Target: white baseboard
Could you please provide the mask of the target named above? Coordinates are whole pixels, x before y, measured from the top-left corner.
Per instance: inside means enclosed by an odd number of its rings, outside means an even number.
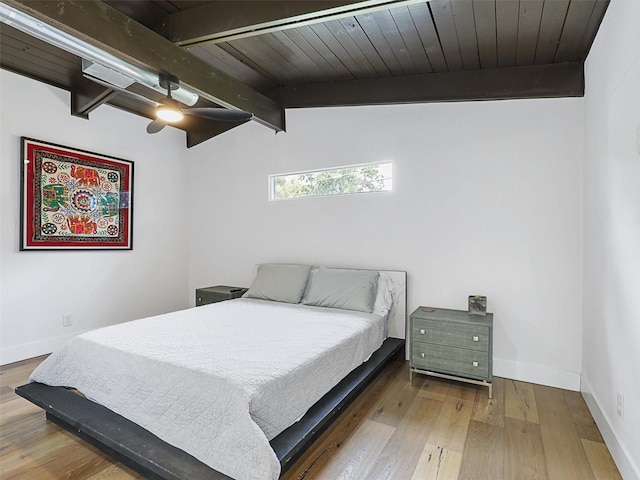
[[[82,332],[75,332],[72,334],[52,337],[38,341],[5,348],[0,351],[0,365],[4,365],[50,353],[59,349],[68,341],[73,337]]]
[[[527,363],[494,358],[493,363],[493,372],[494,376],[503,377],[526,382],[576,391],[580,391],[580,373],[567,371],[539,365]]]
[[[640,480],[640,469],[631,456],[623,444],[620,443],[617,436],[612,428],[612,424],[605,412],[600,407],[600,403],[595,395],[587,378],[583,375],[581,393],[600,431],[621,475],[624,480]]]

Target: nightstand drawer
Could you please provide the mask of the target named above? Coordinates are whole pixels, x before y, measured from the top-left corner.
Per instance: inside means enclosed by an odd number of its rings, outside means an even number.
[[[200,306],[241,297],[248,289],[246,288],[218,285],[220,286],[216,286],[196,289],[196,306]]]
[[[462,376],[480,379],[490,379],[489,372],[489,358],[488,353],[458,348],[414,342],[411,347],[411,363],[416,368],[452,374]]]
[[[230,299],[230,295],[218,292],[210,292],[199,290],[196,295],[196,306],[206,305],[211,303],[215,303]]]
[[[489,352],[489,343],[490,333],[488,327],[479,325],[460,324],[451,322],[444,322],[436,320],[416,318],[413,320],[412,339],[413,341],[430,343],[434,344],[457,347],[485,352]]]

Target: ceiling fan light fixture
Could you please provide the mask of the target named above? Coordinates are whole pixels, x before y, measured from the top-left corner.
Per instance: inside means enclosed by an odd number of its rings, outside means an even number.
[[[178,122],[183,119],[183,114],[177,109],[165,106],[161,106],[156,109],[156,117],[168,123]]]

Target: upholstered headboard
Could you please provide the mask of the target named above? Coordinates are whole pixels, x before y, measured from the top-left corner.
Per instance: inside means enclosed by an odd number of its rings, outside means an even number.
[[[385,281],[385,285],[389,285],[391,292],[392,304],[388,314],[388,336],[395,338],[405,339],[407,326],[406,283],[407,274],[403,271],[385,270],[355,268],[339,267],[329,267],[332,269],[357,270],[365,272],[378,272],[386,277]],[[255,266],[259,269],[261,266],[294,267],[311,267],[313,273],[322,267],[316,265],[288,264],[281,263],[279,264],[260,264]],[[251,296],[254,285],[245,296]],[[272,291],[270,297],[265,299],[274,300]],[[277,300],[290,302],[293,300]],[[273,282],[266,282],[270,285]],[[380,279],[378,285],[381,286]],[[302,293],[298,291],[298,296]],[[264,298],[262,297],[253,297],[256,298]]]

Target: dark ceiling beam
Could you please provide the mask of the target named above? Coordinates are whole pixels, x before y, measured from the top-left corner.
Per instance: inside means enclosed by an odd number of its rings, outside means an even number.
[[[218,122],[199,118],[185,128],[187,136],[187,148],[190,148],[199,144],[211,138],[241,125],[249,121],[247,120],[240,122]]]
[[[285,129],[284,111],[279,104],[235,80],[223,72],[215,69],[202,60],[190,54],[155,32],[138,23],[102,1],[64,0],[55,1],[3,0],[3,2],[63,31],[85,41],[130,63],[153,72],[169,72],[180,78],[181,83],[205,98],[217,104],[238,109],[252,112],[256,121],[277,131]]]
[[[115,8],[129,17],[149,28],[159,33],[163,22],[167,14],[166,10],[156,2],[133,0],[105,0],[106,3]]]
[[[280,0],[244,0],[240,3],[233,0],[221,0],[174,12],[163,21],[162,33],[166,38],[183,47],[225,42],[236,39],[324,22],[358,14],[370,13],[379,10],[426,2],[423,0],[328,0],[318,1],[298,0],[294,1]]]
[[[471,71],[461,71],[442,73],[431,73],[406,77],[393,77],[370,79],[335,81],[328,84],[309,84],[287,87],[279,87],[271,92],[273,98],[278,98],[285,108],[314,107],[352,105],[371,105],[459,101],[542,98],[577,97],[584,95],[584,66],[582,62],[571,63],[503,68]]]
[[[89,119],[89,113],[110,100],[118,94],[115,90],[109,89],[88,81],[74,87],[71,92],[71,114],[85,119]]]

